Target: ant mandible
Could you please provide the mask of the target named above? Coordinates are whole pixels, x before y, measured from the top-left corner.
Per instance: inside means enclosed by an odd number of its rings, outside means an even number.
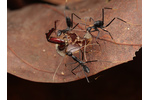
[[[56,24],[58,20],[57,19],[54,23],[55,28],[51,28],[51,31],[50,29],[48,33],[45,33],[47,41],[51,43],[59,44],[61,46],[59,47],[61,51],[62,50],[64,49],[66,44],[65,41],[65,40],[54,37],[51,36],[51,35],[56,29]]]

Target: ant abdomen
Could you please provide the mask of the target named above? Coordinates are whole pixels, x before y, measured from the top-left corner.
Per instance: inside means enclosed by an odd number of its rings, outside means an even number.
[[[67,26],[70,28],[73,26],[73,23],[71,19],[69,19],[71,18],[67,16],[66,19]]]

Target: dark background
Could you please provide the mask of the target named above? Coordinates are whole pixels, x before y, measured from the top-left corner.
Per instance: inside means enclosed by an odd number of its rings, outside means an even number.
[[[136,54],[136,56],[133,61],[119,65],[99,73],[97,75],[89,77],[90,81],[91,79],[91,84],[87,83],[86,79],[83,79],[78,81],[67,83],[58,84],[48,83],[41,83],[33,82],[19,78],[10,74],[8,74],[7,79],[7,91],[8,100],[142,100],[142,49],[140,49]],[[9,9],[15,10],[32,3],[38,2],[41,0],[7,0],[7,5]],[[95,77],[100,77],[96,80],[94,80]]]

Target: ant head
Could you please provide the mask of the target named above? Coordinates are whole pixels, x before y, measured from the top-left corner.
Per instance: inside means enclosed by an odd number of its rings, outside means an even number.
[[[67,54],[65,55],[72,56],[72,52],[69,51],[65,53]]]
[[[87,74],[88,73],[90,72],[89,68],[85,65],[84,66],[84,70]]]
[[[91,31],[92,27],[89,27],[86,29],[89,33]]]

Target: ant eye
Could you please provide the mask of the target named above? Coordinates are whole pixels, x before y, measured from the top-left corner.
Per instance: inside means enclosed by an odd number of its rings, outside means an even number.
[[[65,53],[69,56],[72,56],[72,53],[70,52]]]
[[[60,30],[57,32],[57,36],[60,36],[62,33]]]

